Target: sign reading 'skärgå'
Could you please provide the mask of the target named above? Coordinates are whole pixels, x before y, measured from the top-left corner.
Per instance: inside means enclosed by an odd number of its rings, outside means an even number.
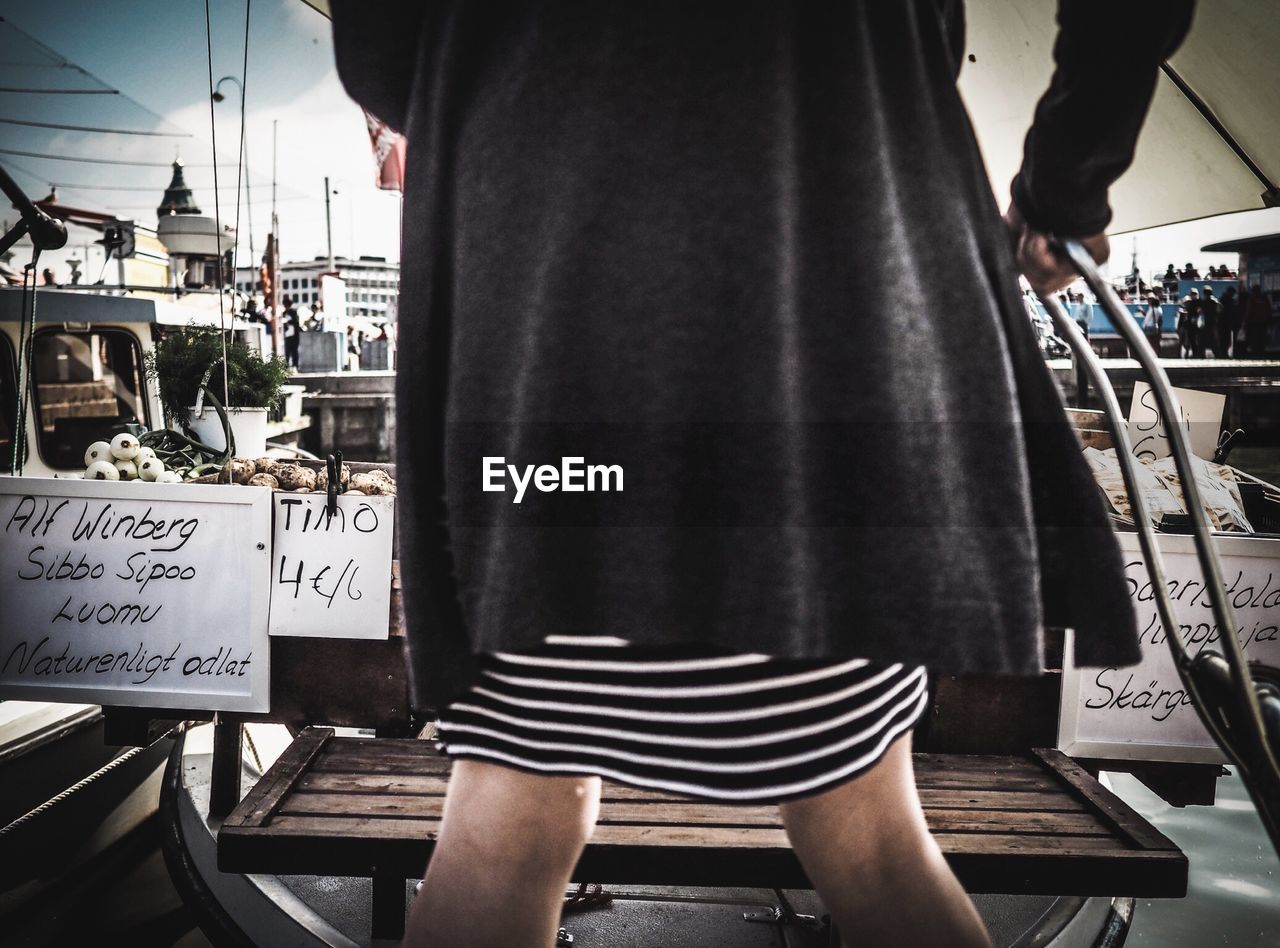
[[[270,534],[270,490],[224,485],[187,485],[4,477],[0,485],[0,698],[215,710],[266,711],[269,707],[268,573]]]
[[[1136,613],[1143,658],[1138,665],[1124,668],[1077,668],[1070,662],[1070,647],[1064,662],[1058,747],[1071,756],[1182,762],[1220,762],[1225,759],[1203,727],[1175,669],[1136,534],[1119,534],[1132,601]],[[1235,614],[1236,636],[1247,659],[1280,666],[1280,539],[1214,536],[1213,542],[1219,554],[1225,592]],[[1158,538],[1182,642],[1192,656],[1205,649],[1223,652],[1210,600],[1196,556],[1192,537],[1162,534]]]

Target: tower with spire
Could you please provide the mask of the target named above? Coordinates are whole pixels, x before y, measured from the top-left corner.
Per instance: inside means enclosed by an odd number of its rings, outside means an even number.
[[[198,215],[202,212],[195,202],[192,191],[184,180],[184,167],[180,158],[175,158],[172,166],[173,170],[172,178],[157,209],[157,216],[162,219],[170,215]]]
[[[170,255],[172,280],[175,286],[191,288],[217,286],[220,262],[235,249],[235,229],[229,226],[219,227],[215,219],[203,215],[184,176],[184,167],[180,159],[174,158],[172,178],[157,209],[158,221],[156,230],[157,236]]]

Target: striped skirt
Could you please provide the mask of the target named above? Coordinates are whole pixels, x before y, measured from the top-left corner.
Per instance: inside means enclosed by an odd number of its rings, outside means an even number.
[[[569,775],[594,774],[623,784],[727,802],[780,802],[829,790],[872,768],[895,739],[916,725],[928,702],[925,668],[875,665],[863,660],[789,660],[758,654],[724,654],[709,650],[632,648],[616,638],[552,636],[543,648],[521,654],[493,653],[482,655],[479,675],[469,690],[442,713],[437,738],[451,757],[483,760],[539,773]]]

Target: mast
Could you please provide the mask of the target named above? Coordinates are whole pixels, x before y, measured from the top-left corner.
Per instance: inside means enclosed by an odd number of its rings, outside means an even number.
[[[335,269],[335,259],[333,251],[331,223],[330,190],[330,184],[329,179],[326,175],[324,179],[326,224],[326,229],[328,260],[328,270],[332,273]]]
[[[278,120],[273,120],[273,143],[271,205],[271,230],[272,238],[269,242],[268,271],[272,289],[272,304],[271,323],[273,355],[280,356],[281,349],[279,259],[279,224],[277,210],[277,162]]]

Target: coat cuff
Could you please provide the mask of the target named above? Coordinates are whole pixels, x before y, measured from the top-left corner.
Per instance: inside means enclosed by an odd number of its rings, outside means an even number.
[[[1112,211],[1105,197],[1083,201],[1076,200],[1068,207],[1045,205],[1035,200],[1027,183],[1025,173],[1020,171],[1012,182],[1011,195],[1013,203],[1032,230],[1060,237],[1084,238],[1104,232],[1112,218]]]

